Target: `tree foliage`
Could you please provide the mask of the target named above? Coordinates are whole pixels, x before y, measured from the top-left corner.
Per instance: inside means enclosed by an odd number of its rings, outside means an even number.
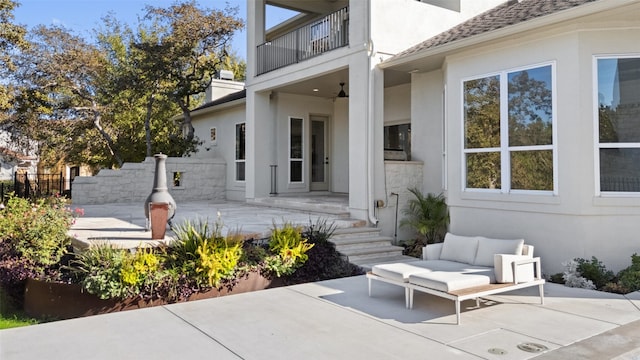
[[[242,71],[243,62],[226,58],[226,46],[234,31],[242,27],[242,22],[233,16],[237,10],[230,8],[220,11],[202,10],[193,1],[175,4],[167,8],[147,7],[146,12],[133,29],[107,14],[103,19],[103,27],[95,31],[96,39],[83,38],[60,26],[37,26],[22,40],[23,28],[10,24],[12,10],[17,4],[9,0],[0,0],[0,18],[7,21],[0,25],[0,62],[10,63],[13,70],[3,74],[8,83],[2,90],[0,104],[11,104],[3,114],[2,125],[16,135],[38,141],[41,161],[47,166],[63,163],[87,164],[95,168],[121,166],[124,161],[140,161],[158,151],[173,156],[185,156],[196,150],[198,139],[194,137],[190,119],[190,105],[199,100],[223,62],[235,66],[232,70]],[[183,133],[182,123],[186,124],[186,139]],[[184,120],[176,116],[182,112]]]
[[[63,27],[55,26],[38,26],[29,35],[30,47],[15,56],[16,71],[12,75],[17,88],[16,103],[16,112],[13,120],[14,130],[40,142],[42,160],[52,162],[60,159],[61,154],[68,154],[70,160],[84,160],[81,156],[86,149],[93,153],[102,148],[121,166],[122,160],[109,129],[103,128],[103,116],[108,113],[108,105],[100,101],[100,84],[104,81],[106,61],[98,49],[82,38],[73,34]]]
[[[0,0],[0,75],[4,78],[8,77],[8,72],[13,71],[15,68],[11,58],[11,53],[18,50],[24,49],[28,47],[28,43],[25,39],[26,29],[22,26],[13,23],[14,16],[13,11],[18,4],[11,0]],[[12,90],[11,86],[3,85],[0,88],[0,111],[4,112],[9,110],[12,99]],[[0,122],[6,116],[0,115]]]
[[[226,49],[234,31],[242,28],[244,22],[233,16],[236,11],[228,7],[223,11],[197,8],[195,1],[191,1],[164,8],[148,6],[146,19],[154,24],[155,36],[148,39],[140,39],[136,46],[147,55],[146,64],[169,82],[168,86],[163,88],[165,95],[180,107],[183,114],[187,140],[192,140],[194,136],[194,130],[191,121],[190,110],[191,106],[190,101],[191,96],[204,92],[210,84],[213,77],[223,63],[227,53]]]

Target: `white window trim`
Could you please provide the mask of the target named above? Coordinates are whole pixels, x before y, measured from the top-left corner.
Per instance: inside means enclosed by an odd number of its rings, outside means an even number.
[[[460,84],[461,115],[460,119],[461,125],[460,138],[461,150],[461,191],[469,193],[516,194],[554,196],[558,195],[558,183],[557,118],[557,94],[556,61],[549,61],[512,68],[496,72],[492,72],[471,77],[462,78]],[[511,73],[546,66],[551,66],[552,113],[552,145],[521,146],[513,147],[509,146],[508,109],[508,91],[501,91],[508,88],[508,74]],[[500,86],[500,147],[476,149],[465,149],[464,100],[464,82],[493,76],[499,76]],[[502,166],[506,164],[511,165],[509,156],[511,152],[527,150],[552,150],[553,166],[553,190],[516,190],[511,188],[510,166]],[[466,188],[467,171],[466,166],[466,156],[470,153],[480,153],[483,152],[499,152],[501,159],[501,189],[490,189]]]
[[[640,58],[640,53],[625,53],[623,54],[598,54],[593,56],[592,63],[592,80],[593,112],[594,168],[594,191],[595,197],[599,197],[604,198],[608,197],[613,198],[636,198],[640,197],[640,192],[621,192],[601,191],[600,174],[600,148],[640,148],[640,143],[600,143],[599,136],[599,112],[598,79],[598,60],[603,59],[639,58]]]
[[[238,137],[237,131],[238,125],[244,124],[245,128],[245,159],[238,159],[237,157],[237,153],[235,150],[235,145],[234,148],[234,178],[235,182],[240,183],[246,183],[246,143],[247,139],[246,132],[246,122],[239,122],[234,124],[234,145],[236,144],[238,140],[237,135]],[[237,164],[239,163],[244,163],[245,165],[245,180],[239,180],[238,177],[238,170]]]
[[[305,154],[305,121],[304,117],[300,116],[288,116],[288,133],[287,162],[287,180],[289,185],[299,185],[305,183],[305,160],[304,162]],[[302,123],[302,132],[301,137],[302,145],[301,152],[302,158],[291,158],[291,120],[293,119],[300,120]],[[301,177],[301,181],[291,181],[291,165],[292,161],[299,161],[301,164],[302,172]]]

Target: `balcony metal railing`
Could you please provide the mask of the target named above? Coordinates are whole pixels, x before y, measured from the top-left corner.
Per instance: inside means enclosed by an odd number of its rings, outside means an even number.
[[[348,29],[349,25],[348,6],[305,26],[260,45],[257,48],[257,74],[259,75],[308,59],[326,52],[348,45]]]

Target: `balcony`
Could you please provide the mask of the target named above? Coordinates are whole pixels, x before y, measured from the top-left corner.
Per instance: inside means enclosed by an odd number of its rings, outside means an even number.
[[[345,7],[320,19],[288,33],[273,39],[257,47],[257,76],[292,64],[309,59],[329,51],[348,45],[348,30],[349,24],[348,7]]]

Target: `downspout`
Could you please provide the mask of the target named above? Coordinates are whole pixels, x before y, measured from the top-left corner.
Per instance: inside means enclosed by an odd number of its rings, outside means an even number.
[[[374,119],[375,113],[373,109],[374,83],[372,79],[374,72],[372,69],[372,60],[375,55],[375,48],[371,36],[371,19],[372,15],[371,6],[371,0],[367,1],[367,26],[366,28],[368,41],[366,45],[367,49],[368,74],[367,79],[368,94],[366,103],[367,107],[367,119],[366,123],[367,131],[367,168],[368,212],[369,221],[376,227],[379,221],[375,213],[376,207],[374,197],[374,131],[375,133]]]

